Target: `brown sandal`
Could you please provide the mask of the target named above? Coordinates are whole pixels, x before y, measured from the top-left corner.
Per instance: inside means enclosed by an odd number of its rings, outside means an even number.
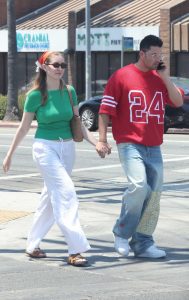
[[[68,258],[68,264],[72,265],[73,266],[86,266],[88,263],[87,259],[82,256],[82,255],[78,253],[79,254],[70,255]]]
[[[34,251],[30,253],[26,251],[26,255],[32,258],[46,258],[46,253],[42,250],[40,248],[36,248],[33,250]]]

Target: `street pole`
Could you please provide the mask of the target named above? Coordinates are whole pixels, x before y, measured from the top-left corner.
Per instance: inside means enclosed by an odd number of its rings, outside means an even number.
[[[86,44],[85,61],[85,93],[86,99],[89,99],[91,96],[91,51],[90,34],[90,0],[86,0],[85,20],[86,28]]]
[[[123,67],[124,63],[124,36],[122,36],[121,45],[121,69]]]
[[[15,7],[15,1],[9,0],[7,0],[7,15],[8,37],[8,55],[7,59],[8,81],[8,92],[7,105],[6,112],[4,118],[4,120],[9,121],[18,121],[19,119],[18,98],[17,73],[17,51],[16,32],[16,28]]]

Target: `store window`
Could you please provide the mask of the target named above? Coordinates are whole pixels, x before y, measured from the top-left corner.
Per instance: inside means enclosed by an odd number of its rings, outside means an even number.
[[[189,63],[189,53],[179,52],[181,53],[177,53],[176,71],[176,76],[181,77],[189,78],[189,67],[188,69]]]
[[[121,67],[121,52],[91,52],[91,88],[92,96],[98,95],[102,95],[108,79],[113,73]],[[85,91],[85,52],[77,52],[77,64],[76,68],[77,76],[77,91],[80,98],[84,99]],[[136,62],[138,56],[138,52],[124,52],[124,66],[131,63]]]
[[[108,52],[98,52],[93,54],[92,59],[92,94],[95,95],[102,95],[108,79],[116,70],[120,68],[121,57],[119,52],[112,52],[114,53]]]
[[[27,56],[27,66],[26,73],[27,71],[26,76],[26,82],[27,84],[33,80],[36,75],[36,66],[35,62],[36,62],[38,57],[38,53],[28,53]]]
[[[109,56],[109,77],[117,70],[121,67],[121,55],[118,51],[118,54],[117,52],[115,53],[110,53]]]
[[[76,73],[76,88],[75,86],[78,96],[78,100],[84,100],[85,96],[84,97],[85,91],[85,53],[83,52],[77,52],[76,61],[76,70],[74,70]]]
[[[124,52],[124,65],[129,65],[127,64],[135,63],[138,59],[138,52]]]
[[[18,53],[17,56],[17,79],[18,89],[20,90],[24,89],[24,88],[26,84],[26,72],[27,74],[26,69],[27,71],[26,62],[26,53]]]
[[[7,73],[7,53],[0,53],[0,67],[1,65],[0,74],[0,94],[6,95],[7,93],[7,76],[8,78]]]
[[[36,74],[36,68],[35,61],[37,60],[38,54],[39,53],[18,53],[17,60],[17,71],[18,69],[17,76],[18,88],[19,90],[23,90],[27,89],[28,85],[35,76]]]
[[[93,53],[92,56],[92,72],[91,91],[92,95],[102,95],[107,81],[108,76],[109,62],[109,57],[106,52],[97,53]]]

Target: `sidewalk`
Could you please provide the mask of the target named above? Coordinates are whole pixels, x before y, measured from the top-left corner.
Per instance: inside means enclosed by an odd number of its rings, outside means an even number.
[[[67,265],[67,246],[57,226],[53,226],[41,244],[41,248],[45,250],[48,258],[41,260],[32,260],[25,256],[25,249],[27,234],[32,223],[34,213],[39,200],[39,193],[7,190],[0,190],[0,268],[1,272],[0,289],[0,299],[7,300],[108,300],[189,300],[189,242],[188,238],[189,224],[188,218],[189,204],[189,191],[164,191],[161,202],[161,211],[159,223],[154,236],[158,246],[167,251],[167,258],[156,260],[136,259],[131,252],[128,258],[121,257],[114,251],[114,241],[112,233],[112,227],[120,211],[122,189],[119,193],[113,193],[115,188],[119,190],[118,184],[112,184],[110,193],[101,193],[100,187],[94,184],[87,188],[77,184],[76,188],[80,201],[79,213],[82,226],[91,245],[91,250],[85,255],[89,258],[90,266],[83,268],[77,268]],[[0,121],[0,127],[17,127],[19,123],[9,123]],[[31,125],[36,127],[36,121]]]
[[[159,224],[155,234],[157,244],[167,252],[167,258],[156,260],[135,259],[132,252],[128,258],[120,257],[114,250],[112,228],[120,209],[120,195],[112,195],[100,196],[94,193],[92,198],[89,198],[88,189],[76,187],[80,202],[79,214],[81,222],[92,248],[86,255],[89,259],[90,265],[85,268],[77,268],[67,265],[67,247],[57,226],[53,226],[41,244],[41,248],[47,252],[48,258],[37,261],[28,259],[24,254],[27,234],[32,222],[34,212],[39,199],[39,193],[33,193],[18,191],[0,191],[0,209],[15,214],[21,212],[26,215],[21,216],[17,215],[16,219],[11,218],[5,222],[0,221],[0,262],[1,268],[0,299],[7,300],[43,300],[82,300],[97,299],[108,300],[112,299],[155,300],[189,300],[189,287],[188,280],[189,276],[188,213],[189,205],[187,192],[174,192],[174,198],[172,192],[163,192],[162,206]]]

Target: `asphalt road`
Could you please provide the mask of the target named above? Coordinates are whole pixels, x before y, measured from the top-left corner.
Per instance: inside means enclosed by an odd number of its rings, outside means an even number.
[[[112,146],[112,154],[104,159],[100,158],[92,146],[86,142],[76,144],[77,154],[75,166],[73,172],[73,179],[76,185],[85,187],[88,185],[91,189],[95,184],[99,184],[105,188],[106,186],[113,185],[125,187],[126,181],[124,174],[120,166],[116,146],[112,138],[111,133],[109,133],[109,141]],[[177,189],[188,189],[189,157],[188,151],[189,141],[189,135],[171,134],[164,134],[164,142],[162,146],[162,150],[164,161],[164,190],[170,189],[174,190],[176,185]],[[42,182],[38,172],[32,159],[32,148],[33,136],[35,129],[31,129],[29,133],[18,148],[14,156],[11,169],[6,176],[3,172],[1,167],[0,170],[0,189],[20,189],[30,191],[40,191]],[[1,163],[10,144],[15,132],[16,128],[0,128],[0,161]],[[95,137],[99,135],[94,132]]]
[[[7,300],[86,300],[132,299],[137,300],[189,300],[189,286],[188,282],[189,274],[189,241],[188,237],[189,225],[188,213],[189,205],[189,157],[188,153],[189,135],[173,134],[165,134],[162,148],[165,170],[160,219],[155,234],[155,240],[160,247],[166,250],[168,256],[164,259],[156,260],[135,259],[132,254],[127,258],[120,257],[114,250],[113,244],[112,227],[120,210],[122,192],[127,186],[127,182],[120,166],[115,144],[109,132],[109,140],[113,147],[112,154],[105,159],[99,159],[92,146],[85,142],[77,145],[77,158],[73,173],[73,178],[80,201],[79,213],[81,222],[92,248],[87,254],[90,261],[90,266],[84,269],[71,267],[66,264],[67,251],[66,246],[58,228],[53,227],[40,246],[48,253],[48,258],[39,262],[29,261],[24,256],[26,234],[31,224],[35,207],[38,202],[39,195],[42,185],[42,180],[32,160],[31,149],[34,129],[33,128],[15,153],[11,171],[6,175],[0,170],[0,209],[21,209],[30,213],[28,216],[2,224],[0,224],[0,299]],[[0,161],[2,161],[16,129],[6,128],[0,128]]]

